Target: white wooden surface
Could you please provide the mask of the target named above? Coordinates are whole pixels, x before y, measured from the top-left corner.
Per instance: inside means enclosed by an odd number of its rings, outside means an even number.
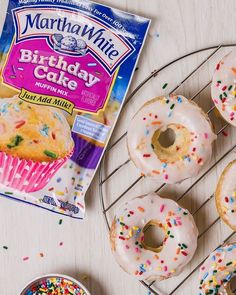
[[[0,198],[0,285],[1,295],[17,295],[20,289],[32,278],[48,273],[63,273],[81,279],[85,274],[89,277],[82,282],[91,290],[92,295],[140,295],[147,294],[146,290],[136,281],[123,272],[114,261],[109,247],[108,236],[101,211],[98,190],[98,177],[96,177],[87,196],[87,214],[84,222],[64,218],[62,225],[58,224],[60,217],[42,210],[6,199]],[[153,70],[173,59],[193,50],[222,43],[233,43],[236,39],[236,1],[232,0],[136,0],[102,0],[100,2],[152,18],[153,21],[149,36],[132,85],[132,89]],[[169,83],[167,91],[173,87],[210,52],[208,52],[185,61],[168,70],[157,78],[152,81],[137,95],[121,118],[119,125],[112,139],[117,138],[127,126],[132,115],[142,102],[157,95],[164,93],[161,87],[165,82]],[[234,158],[236,154],[232,153],[224,160],[195,188],[181,200],[181,204],[194,211],[213,193],[217,178],[225,165],[230,159]],[[192,263],[181,276],[184,277],[202,258],[228,235],[231,231],[219,221],[208,234],[203,236],[199,242],[199,248]],[[107,204],[137,177],[137,172],[131,164],[118,173],[113,183],[106,189],[111,197],[106,199]],[[194,217],[201,233],[217,216],[215,209],[214,199]],[[208,81],[213,69],[213,62],[193,81],[189,83],[179,91],[187,95],[193,95],[199,87]],[[222,155],[228,148],[234,144],[235,131],[229,129],[229,136],[225,137],[221,135],[215,146],[215,152],[212,163]],[[108,158],[106,173],[119,162],[128,159],[124,142]],[[195,180],[190,180],[178,186],[169,186],[162,194],[175,199]],[[176,293],[184,295],[197,294],[197,279],[195,275]],[[130,192],[126,198],[157,188],[157,184],[144,181]],[[176,278],[160,285],[161,290],[167,295],[181,278]],[[206,111],[210,105],[209,91],[207,90],[197,99]],[[3,24],[7,0],[1,0],[0,19],[0,27]],[[212,116],[213,123],[219,127],[224,123]],[[40,252],[44,253],[44,258],[39,257]],[[27,255],[30,260],[22,261]],[[2,246],[8,246],[8,250],[3,249]],[[220,51],[217,58],[224,54]],[[65,243],[60,247],[59,242]]]

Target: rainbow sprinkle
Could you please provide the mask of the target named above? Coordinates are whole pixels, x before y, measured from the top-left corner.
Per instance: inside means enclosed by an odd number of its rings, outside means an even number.
[[[232,244],[226,246],[220,247],[210,254],[208,258],[200,269],[200,284],[199,289],[200,291],[199,295],[206,294],[227,294],[223,291],[227,284],[236,273],[236,264],[235,255],[236,244]]]
[[[139,256],[142,252],[144,239],[144,233],[140,227],[136,226],[130,226],[124,222],[125,215],[117,219],[117,223],[119,226],[118,234],[119,232],[118,238],[124,242],[124,248],[128,251],[130,251],[130,247],[127,245],[127,241],[128,241],[133,237],[135,238],[134,243],[134,249],[135,253]],[[184,210],[180,207],[178,207],[177,212],[169,211],[165,212],[166,216],[166,220],[164,224],[160,223],[157,225],[166,232],[166,236],[163,241],[163,246],[166,244],[168,239],[175,239],[175,236],[172,234],[173,228],[177,227],[182,226],[182,217],[178,213],[180,212],[184,215],[188,215],[188,211]],[[153,262],[149,259],[140,263],[134,273],[136,276],[140,276],[151,268],[153,268]],[[167,273],[167,277],[168,276],[176,271],[173,269],[169,271],[167,266],[165,260],[159,260],[159,256],[155,254],[154,256],[154,260],[158,260],[155,267],[158,270],[162,270]],[[176,250],[176,256],[174,257],[174,261],[177,261],[179,255],[185,256],[189,256],[188,250],[188,246],[184,243],[180,243]],[[133,211],[128,211],[128,218],[137,214],[136,210]],[[159,209],[162,214],[166,207],[164,204],[161,204]],[[139,206],[137,210],[143,212],[144,208]]]
[[[87,293],[77,284],[67,279],[61,278],[57,278],[51,277],[53,278],[49,278],[41,280],[41,281],[34,284],[26,290],[24,295],[76,295],[86,295]]]
[[[168,83],[165,83],[162,87],[162,89],[165,89],[168,85]]]
[[[229,102],[236,98],[236,90],[235,92],[236,85],[234,80],[234,84],[226,85],[222,84],[222,80],[218,80],[215,85],[218,88],[219,92],[218,97],[215,97],[213,100],[216,105],[221,104],[221,111],[224,112],[228,113],[230,122],[235,120],[235,114],[236,110],[235,107],[235,103],[231,105]],[[235,75],[236,71],[236,69],[234,68],[229,69],[233,72],[233,75]],[[219,63],[216,67],[216,71],[220,69],[220,65]],[[224,135],[223,131],[222,134]]]

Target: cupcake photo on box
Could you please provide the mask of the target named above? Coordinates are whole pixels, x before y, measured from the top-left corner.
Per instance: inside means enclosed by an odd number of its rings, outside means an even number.
[[[0,183],[4,185],[18,190],[24,192],[33,192],[42,189],[50,180],[58,170],[71,156],[74,148],[74,143],[71,135],[71,131],[68,123],[62,112],[54,108],[45,106],[41,106],[30,104],[19,99],[17,95],[12,98],[0,100]]]

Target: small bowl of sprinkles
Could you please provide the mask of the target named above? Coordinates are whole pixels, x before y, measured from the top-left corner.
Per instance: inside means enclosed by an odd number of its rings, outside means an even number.
[[[20,293],[20,295],[55,295],[53,294],[62,295],[91,295],[85,287],[78,281],[68,276],[57,274],[50,274],[39,278],[37,278],[30,282]]]

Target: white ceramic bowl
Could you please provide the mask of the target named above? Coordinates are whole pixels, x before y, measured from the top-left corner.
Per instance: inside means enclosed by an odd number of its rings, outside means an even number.
[[[38,283],[42,280],[44,280],[50,278],[56,278],[65,279],[72,282],[77,285],[82,289],[83,289],[86,295],[91,295],[90,293],[80,282],[73,278],[72,277],[60,274],[48,274],[41,277],[38,277],[33,280],[27,284],[19,294],[20,295],[26,295],[26,291],[32,286]]]

